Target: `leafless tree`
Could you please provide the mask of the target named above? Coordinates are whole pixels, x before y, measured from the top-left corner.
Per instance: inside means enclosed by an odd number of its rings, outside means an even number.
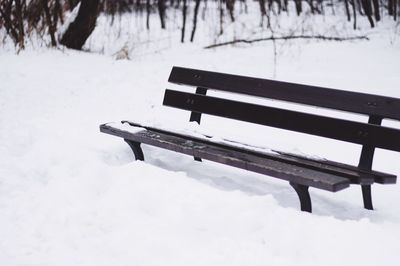
[[[64,34],[61,38],[60,43],[64,45],[69,48],[80,50],[83,46],[87,39],[95,28],[97,18],[99,11],[99,0],[86,0],[82,1],[76,18],[69,26]]]
[[[200,5],[200,1],[202,0],[195,0],[195,5],[193,17],[193,25],[191,35],[190,41],[192,42],[194,41],[194,37],[197,25],[197,21],[198,13]]]

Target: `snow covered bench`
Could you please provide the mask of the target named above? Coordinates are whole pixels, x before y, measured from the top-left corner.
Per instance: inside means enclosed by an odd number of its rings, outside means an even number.
[[[149,127],[126,121],[101,125],[99,131],[123,138],[131,147],[137,160],[144,160],[141,143],[155,146],[193,156],[198,160],[205,159],[278,178],[288,181],[297,193],[300,200],[301,211],[312,211],[309,187],[335,192],[347,188],[351,184],[361,185],[364,205],[365,209],[372,209],[371,185],[375,183],[386,184],[395,184],[397,176],[372,170],[372,165],[375,148],[400,152],[400,129],[381,126],[382,119],[400,120],[400,99],[381,96],[268,80],[185,68],[173,67],[169,79],[171,83],[196,87],[196,94],[166,89],[163,104],[170,107],[191,111],[190,121],[196,121],[200,124],[201,115],[205,114],[244,121],[277,128],[319,136],[362,145],[361,155],[357,166],[321,159],[313,159],[283,152],[266,152],[237,145],[227,142],[215,142],[210,138]],[[355,113],[369,116],[368,123],[357,122],[307,113],[208,96],[206,94],[208,90],[217,90],[222,92],[235,93]]]

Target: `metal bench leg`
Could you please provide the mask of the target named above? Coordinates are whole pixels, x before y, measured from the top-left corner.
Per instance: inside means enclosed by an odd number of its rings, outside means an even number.
[[[364,208],[369,210],[373,210],[372,198],[371,189],[371,185],[362,185],[361,188],[362,188],[362,192],[363,198]]]
[[[362,169],[370,171],[372,168],[373,160],[375,149],[375,147],[370,145],[363,145],[361,153],[358,167]],[[372,200],[371,189],[371,185],[362,185],[362,192],[363,198],[364,208],[369,210],[373,210]],[[368,124],[377,125],[381,125],[382,123],[383,117],[372,115],[370,115],[368,122]]]
[[[310,195],[308,189],[309,187],[307,186],[291,182],[289,182],[296,192],[297,193],[300,200],[301,207],[301,211],[310,212],[311,214],[312,210],[312,207]]]
[[[140,146],[141,144],[141,143],[125,139],[123,140],[129,145],[133,152],[135,157],[135,160],[139,160],[144,161],[144,157],[143,152]]]
[[[190,122],[194,121],[200,124],[202,114],[197,112],[192,111],[190,117]],[[205,88],[197,87],[195,93],[201,95],[206,95],[207,91],[207,89]],[[194,160],[200,162],[202,162],[202,159],[199,157],[194,157]]]

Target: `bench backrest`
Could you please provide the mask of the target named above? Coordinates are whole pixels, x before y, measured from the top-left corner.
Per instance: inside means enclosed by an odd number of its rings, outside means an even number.
[[[382,119],[386,118],[400,120],[400,99],[369,94],[345,91],[264,79],[241,76],[177,67],[173,67],[168,82],[197,87],[195,94],[166,89],[163,105],[192,111],[191,121],[200,122],[201,113],[223,117],[275,127],[363,145],[363,150],[359,165],[366,168],[371,168],[373,154],[375,147],[395,151],[400,151],[400,129],[380,126]],[[369,116],[368,123],[358,122],[266,106],[214,97],[206,96],[207,90],[216,90],[290,102],[362,114]]]

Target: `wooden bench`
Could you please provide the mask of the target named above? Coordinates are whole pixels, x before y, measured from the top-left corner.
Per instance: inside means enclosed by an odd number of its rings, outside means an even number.
[[[375,183],[386,184],[395,184],[397,176],[372,170],[372,165],[375,148],[400,152],[400,129],[381,126],[382,119],[400,120],[400,99],[375,95],[338,90],[305,85],[212,72],[178,67],[173,67],[168,81],[175,84],[185,85],[196,88],[196,94],[166,89],[163,102],[165,106],[191,111],[190,121],[200,122],[202,113],[210,115],[254,123],[261,125],[314,135],[362,145],[361,155],[357,166],[322,159],[320,160],[282,152],[265,152],[223,142],[215,142],[208,138],[144,126],[128,121],[100,125],[100,132],[122,137],[132,149],[137,160],[144,160],[141,144],[151,145],[192,156],[197,160],[205,159],[278,178],[288,181],[297,193],[300,200],[301,210],[311,212],[312,208],[309,191],[309,187],[335,192],[347,188],[351,184],[361,185],[364,207],[372,210],[371,184]],[[368,123],[358,122],[313,114],[214,97],[206,95],[208,90],[213,90],[259,97],[367,115]]]

